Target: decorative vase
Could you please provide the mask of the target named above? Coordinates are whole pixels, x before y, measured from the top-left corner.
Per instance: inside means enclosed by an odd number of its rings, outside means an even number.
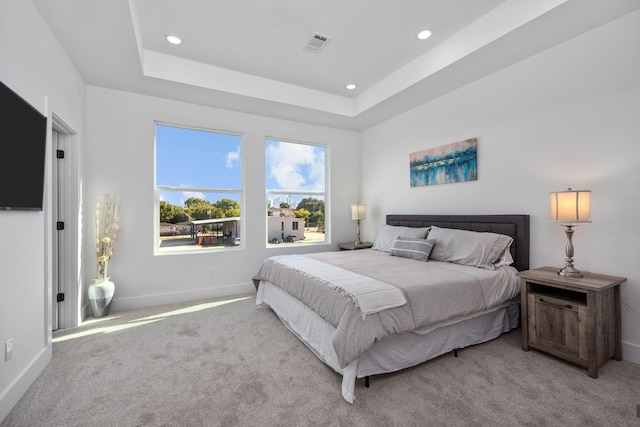
[[[88,292],[89,299],[93,315],[96,318],[102,317],[108,315],[109,307],[113,297],[115,288],[115,284],[107,278],[101,278],[95,279],[94,284],[89,285]]]

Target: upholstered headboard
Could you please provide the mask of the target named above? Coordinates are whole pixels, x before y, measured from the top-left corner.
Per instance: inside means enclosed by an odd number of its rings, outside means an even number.
[[[452,228],[483,232],[490,232],[507,235],[515,239],[510,249],[514,262],[514,267],[520,271],[529,269],[529,245],[530,241],[529,222],[529,215],[418,215],[388,214],[385,222],[390,225],[414,227],[425,227],[433,225],[443,228]]]

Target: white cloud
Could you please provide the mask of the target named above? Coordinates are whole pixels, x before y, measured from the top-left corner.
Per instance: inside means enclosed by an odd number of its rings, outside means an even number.
[[[159,197],[161,201],[164,201],[173,205],[179,206],[183,207],[185,201],[190,198],[198,198],[206,200],[206,195],[202,192],[168,192],[163,194],[161,193]]]
[[[237,149],[238,150],[227,153],[225,166],[230,169],[233,167],[233,163],[238,161],[240,157],[241,149],[239,145]]]
[[[267,170],[270,171],[270,176],[276,180],[278,188],[297,190],[324,190],[325,172],[324,155],[316,156],[314,151],[317,147],[304,144],[277,142],[273,144],[269,144],[266,154],[267,158]]]
[[[182,196],[181,200],[184,205],[184,201],[185,201],[190,198],[197,198],[201,199],[206,200],[206,197],[204,193],[200,192],[181,192]]]

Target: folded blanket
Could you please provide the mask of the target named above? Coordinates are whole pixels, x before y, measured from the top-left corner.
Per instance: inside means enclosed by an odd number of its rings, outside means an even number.
[[[377,313],[383,310],[402,306],[407,303],[404,293],[394,285],[330,264],[301,255],[283,255],[271,257],[271,261],[293,270],[300,274],[317,280],[329,287],[351,298],[356,306],[360,309],[363,318],[369,314]]]

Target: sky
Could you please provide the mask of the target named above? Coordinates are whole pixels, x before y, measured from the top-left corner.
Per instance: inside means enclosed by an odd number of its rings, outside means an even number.
[[[242,136],[202,130],[198,130],[160,125],[156,125],[156,185],[181,187],[242,189],[242,164],[241,160]],[[325,172],[326,148],[322,146],[266,140],[266,184],[268,189],[325,191]],[[165,192],[160,193],[160,199],[181,207],[188,197],[197,197],[214,202],[222,198],[231,198],[240,202],[239,193]],[[283,200],[286,196],[279,195]]]

